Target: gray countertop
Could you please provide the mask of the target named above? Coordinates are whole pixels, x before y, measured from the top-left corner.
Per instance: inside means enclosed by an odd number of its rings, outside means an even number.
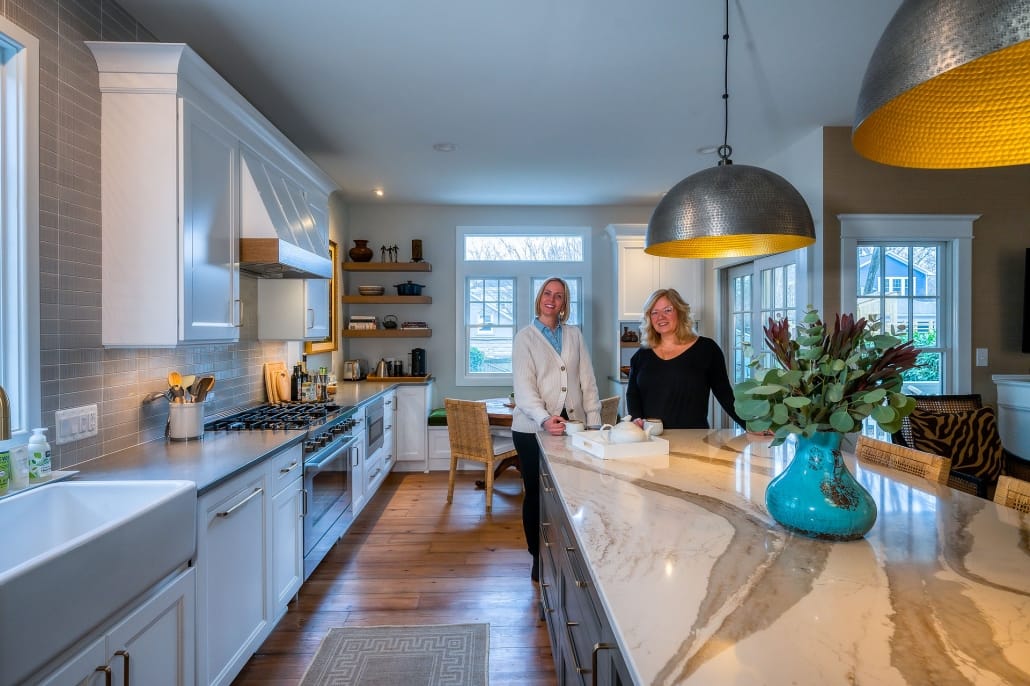
[[[203,439],[183,441],[158,440],[128,448],[70,467],[80,472],[75,478],[82,480],[186,480],[196,483],[199,495],[239,473],[262,461],[282,449],[301,442],[307,434],[306,430],[257,430],[259,431],[205,432]],[[335,402],[341,406],[358,406],[395,387],[395,382],[338,382]]]

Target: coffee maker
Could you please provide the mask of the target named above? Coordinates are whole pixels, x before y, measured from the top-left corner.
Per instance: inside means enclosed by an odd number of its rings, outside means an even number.
[[[420,348],[416,348],[411,350],[410,356],[411,360],[410,365],[410,372],[411,376],[427,376],[427,366],[426,353],[425,349]]]

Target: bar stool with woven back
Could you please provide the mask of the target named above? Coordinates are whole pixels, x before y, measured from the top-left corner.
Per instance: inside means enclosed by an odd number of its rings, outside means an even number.
[[[986,413],[993,427],[993,410],[983,408],[980,394],[952,394],[948,395],[920,395],[912,396],[916,403],[913,415],[903,418],[900,430],[890,436],[894,444],[945,455],[952,459],[952,469],[947,481],[950,487],[990,499],[999,471],[1004,470],[1004,464],[1011,457],[1001,446],[996,427],[987,434],[985,429],[957,421],[960,416],[972,421],[971,417]],[[963,456],[961,449],[956,455],[956,442],[970,445],[969,432],[983,433],[979,439],[992,443],[996,449],[992,451],[986,446],[972,452],[985,461],[975,465],[975,474],[968,465],[962,466],[970,458],[969,451]],[[1020,460],[1015,456],[1011,456],[1015,460]]]
[[[518,455],[511,440],[496,436],[491,433],[486,404],[480,401],[471,401],[446,398],[445,403],[450,451],[450,465],[447,502],[452,504],[458,460],[461,459],[484,463],[485,470],[486,511],[491,512],[492,502],[495,465],[505,459]]]
[[[892,469],[924,478],[935,483],[948,483],[951,462],[949,458],[878,440],[865,436],[859,436],[856,448],[856,454],[860,461],[876,464]]]
[[[1011,508],[1023,513],[1030,513],[1030,482],[1002,474],[999,478],[993,501],[1000,505]]]

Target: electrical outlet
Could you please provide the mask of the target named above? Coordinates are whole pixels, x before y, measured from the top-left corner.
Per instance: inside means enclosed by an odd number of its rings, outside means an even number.
[[[96,404],[56,411],[55,416],[56,430],[55,443],[60,445],[98,435],[98,408]]]
[[[975,360],[976,366],[980,367],[984,367],[988,366],[988,348],[977,348],[975,352]]]

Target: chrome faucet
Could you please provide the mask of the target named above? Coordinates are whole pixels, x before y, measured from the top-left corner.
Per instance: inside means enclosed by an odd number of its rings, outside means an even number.
[[[11,417],[9,399],[4,389],[0,385],[0,440],[7,440],[11,438]]]

